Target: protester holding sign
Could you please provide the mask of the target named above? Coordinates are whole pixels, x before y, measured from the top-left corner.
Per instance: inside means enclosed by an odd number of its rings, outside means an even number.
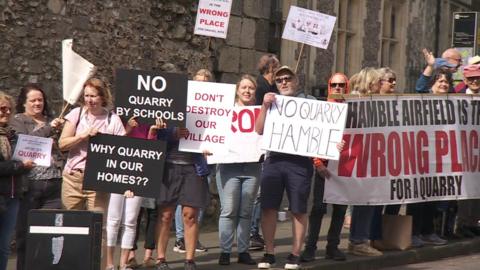
[[[24,187],[22,184],[20,175],[35,167],[33,161],[17,161],[11,160],[13,144],[15,137],[14,130],[8,125],[14,105],[13,99],[0,90],[0,270],[6,270],[10,248],[10,243],[15,227],[20,200]]]
[[[182,206],[178,204],[175,213],[175,223],[176,239],[173,251],[181,253],[185,252],[184,228],[183,224],[182,211]],[[205,69],[198,70],[193,78],[194,81],[213,82],[213,76],[209,70]],[[196,252],[205,252],[209,250],[198,240],[196,244]],[[204,210],[200,208],[198,216],[198,224],[201,224],[203,219]],[[216,165],[209,165],[209,171],[216,171],[215,168]],[[208,184],[210,184],[211,176],[210,178],[210,174],[207,178],[208,180]]]
[[[17,269],[24,269],[25,260],[28,212],[32,209],[61,209],[61,173],[63,165],[63,161],[58,146],[57,141],[64,120],[58,118],[52,119],[50,113],[46,95],[41,86],[37,84],[28,84],[20,90],[17,100],[16,110],[17,114],[13,118],[11,122],[11,127],[15,130],[16,134],[23,134],[47,138],[52,137],[54,140],[52,151],[51,165],[49,167],[37,166],[30,170],[26,177],[28,187],[20,204],[16,230],[17,250]]]
[[[188,129],[179,127],[166,128],[166,131],[158,133],[158,139],[168,140],[165,168],[157,203],[158,205],[157,234],[157,269],[166,270],[170,269],[166,260],[166,250],[169,238],[171,224],[177,204],[182,205],[182,211],[185,234],[185,246],[186,254],[184,266],[186,270],[196,270],[196,265],[194,259],[195,251],[198,238],[198,217],[199,209],[207,207],[208,201],[208,184],[206,177],[209,173],[206,161],[203,154],[182,152],[178,150],[179,143],[179,139],[189,135]]]
[[[309,217],[308,234],[304,250],[301,256],[302,261],[308,262],[314,260],[317,247],[318,236],[320,232],[322,220],[327,211],[327,204],[323,202],[323,196],[325,183],[325,179],[330,175],[325,163],[328,161],[317,158],[313,158],[316,171],[313,185],[313,205]],[[346,260],[345,254],[337,248],[340,243],[340,235],[345,215],[348,205],[332,204],[333,210],[327,238],[326,259],[332,259],[338,261]],[[345,94],[349,94],[349,86],[348,77],[342,73],[334,73],[328,81],[328,92],[329,96],[333,94],[338,95]],[[341,99],[328,98],[328,101],[337,102],[342,102]]]
[[[129,253],[133,246],[136,233],[136,224],[143,197],[135,196],[133,191],[127,189],[124,194],[118,194],[112,193],[109,200],[107,222],[107,269],[110,270],[115,270],[113,259],[119,231],[121,225],[122,229],[120,262],[119,270],[131,270],[130,266],[127,265]],[[132,117],[127,121],[126,128],[126,134],[130,137],[148,139],[156,138],[157,130],[165,128],[165,124],[161,119],[157,119],[155,125],[148,126],[146,125],[141,125],[134,119],[137,117]]]
[[[288,258],[284,269],[299,269],[300,265],[300,260],[299,256],[303,245],[307,223],[307,204],[310,191],[311,181],[313,170],[312,162],[309,157],[273,152],[268,152],[267,157],[263,165],[263,170],[261,180],[262,230],[265,238],[266,252],[257,267],[261,269],[270,269],[276,261],[274,253],[274,241],[276,226],[277,213],[281,203],[284,191],[286,191],[289,200],[290,208],[293,218],[292,222],[293,234],[293,242],[292,251]],[[275,82],[279,91],[280,95],[307,98],[315,98],[306,95],[302,91],[298,89],[298,78],[294,71],[287,66],[282,66],[275,73]],[[263,134],[267,112],[275,101],[276,93],[265,94],[261,110],[256,123],[256,130],[258,134]]]
[[[370,246],[368,242],[370,234],[371,226],[375,209],[375,206],[354,205],[352,212],[352,217],[350,229],[350,234],[349,238],[350,242],[348,248],[349,252],[355,255],[362,256],[378,256],[382,255],[382,252]],[[380,85],[381,75],[375,68],[368,67],[361,70],[356,76],[355,83],[351,86],[357,90],[360,95],[371,94],[378,94],[380,91]]]
[[[434,245],[443,245],[447,244],[447,241],[439,237],[434,231],[434,218],[437,207],[437,202],[424,202],[420,203],[407,204],[407,214],[412,216],[412,247],[421,247],[427,244]],[[452,78],[451,73],[441,69],[438,69],[432,76],[431,83],[429,92],[436,94],[447,94],[452,84]]]
[[[85,210],[98,211],[104,214],[104,222],[106,219],[106,213],[108,205],[109,195],[108,193],[83,190],[83,184],[85,167],[89,138],[99,133],[109,134],[122,136],[126,134],[120,117],[109,110],[112,104],[112,97],[109,89],[102,80],[95,78],[91,78],[85,82],[82,94],[79,101],[80,107],[75,108],[66,115],[66,121],[59,142],[61,151],[69,151],[68,156],[63,173],[62,196],[62,202],[65,209]],[[104,268],[106,261],[103,255],[102,262],[102,268]],[[105,238],[106,234],[101,235]]]
[[[480,229],[478,226],[478,222],[480,219],[480,199],[472,199],[470,200],[462,200],[458,201],[458,213],[456,223],[456,228],[455,232],[457,236],[466,237],[480,236]],[[480,94],[480,64],[473,64],[471,65],[465,66],[463,71],[464,77],[464,81],[466,85],[465,94],[478,95]]]
[[[237,236],[238,263],[250,265],[255,265],[256,263],[248,253],[250,237],[249,236],[253,203],[257,194],[259,183],[259,177],[261,168],[259,163],[234,163],[230,164],[220,164],[218,168],[217,186],[221,204],[221,211],[219,221],[219,234],[221,254],[219,260],[220,265],[230,265],[230,256],[235,236]],[[236,106],[248,106],[255,105],[255,94],[256,86],[255,79],[248,75],[244,75],[236,85]]]

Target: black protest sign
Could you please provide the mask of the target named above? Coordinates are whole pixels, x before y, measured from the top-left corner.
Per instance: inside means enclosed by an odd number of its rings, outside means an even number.
[[[163,176],[166,148],[166,141],[148,140],[119,136],[101,134],[90,138],[88,149],[83,189],[123,194],[127,190],[131,190],[138,196],[154,198],[160,194],[160,184]]]
[[[168,73],[151,71],[116,69],[115,88],[116,96],[115,101],[116,113],[124,119],[128,119],[133,116],[137,116],[137,122],[148,124],[154,124],[156,118],[161,118],[170,126],[185,126],[187,98],[188,79],[185,74]]]

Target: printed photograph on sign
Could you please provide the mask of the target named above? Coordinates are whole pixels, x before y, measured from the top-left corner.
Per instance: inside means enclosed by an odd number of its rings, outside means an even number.
[[[233,114],[233,108],[235,97],[235,85],[230,84],[194,81],[188,81],[188,89],[186,127],[189,131],[188,136],[180,140],[179,149],[181,151],[202,153],[203,151],[207,151],[211,153],[222,152],[226,151],[225,144],[227,135],[231,126],[231,121]]]
[[[263,139],[262,147],[266,150],[291,154],[329,159],[338,159],[340,155],[336,145],[341,142],[347,114],[347,104],[321,101],[278,95],[276,95],[276,100],[271,106],[267,113],[263,135]]]
[[[170,73],[151,71],[117,69],[115,80],[115,111],[125,122],[133,116],[137,117],[137,121],[143,124],[155,124],[155,119],[160,118],[170,126],[185,126],[186,116],[187,78],[185,74]]]
[[[199,0],[196,21],[194,30],[194,34],[199,35],[221,38],[226,38],[228,29],[232,0]]]
[[[306,44],[323,49],[327,48],[335,25],[336,17],[325,14],[315,11],[294,6],[290,6],[290,8],[282,37],[281,38]]]
[[[135,195],[144,197],[153,198],[160,196],[160,190],[162,186],[163,171],[164,167],[166,148],[166,142],[161,140],[147,140],[121,136],[100,134],[90,138],[85,169],[85,173],[83,189],[88,190],[102,191],[112,193],[123,194],[128,190],[133,191]]]
[[[332,181],[326,181],[324,198],[327,203],[371,205],[376,204],[397,204],[430,201],[480,198],[480,151],[480,97],[473,95],[436,95],[401,95],[375,96],[362,98],[356,97],[347,97],[348,111],[344,136],[345,146],[338,161],[329,161],[328,166]]]

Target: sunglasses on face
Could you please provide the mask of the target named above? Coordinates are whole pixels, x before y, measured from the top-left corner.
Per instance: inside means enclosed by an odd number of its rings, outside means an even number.
[[[279,77],[275,79],[275,82],[278,84],[280,84],[284,82],[285,81],[287,83],[292,81],[292,76],[282,76],[284,77]]]
[[[0,111],[3,113],[9,113],[11,112],[11,108],[6,106],[2,106],[1,108],[0,106]]]
[[[467,81],[473,82],[474,81],[478,81],[476,82],[480,81],[480,76],[476,76],[474,77],[469,77],[465,78],[467,79]]]
[[[396,78],[390,78],[382,80],[385,81],[389,81],[387,82],[392,83],[396,82]]]
[[[346,83],[330,83],[330,86],[333,88],[338,88],[336,87],[343,88],[346,86]]]

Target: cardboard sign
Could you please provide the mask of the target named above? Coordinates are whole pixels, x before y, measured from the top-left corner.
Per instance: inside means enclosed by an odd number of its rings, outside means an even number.
[[[362,98],[356,97],[347,98],[348,110],[345,133],[343,137],[346,143],[339,160],[328,162],[328,169],[331,173],[332,180],[326,182],[324,198],[327,203],[362,205],[393,204],[443,200],[452,200],[480,198],[480,132],[480,96],[452,95],[398,95],[383,95]]]
[[[294,6],[290,6],[290,10],[287,19],[282,37],[284,39],[290,40],[306,44],[323,49],[327,48],[335,25],[336,17],[328,15],[315,11]]]
[[[200,0],[198,6],[196,21],[194,30],[194,34],[222,38],[226,39],[228,27],[230,15],[232,0]]]
[[[166,141],[148,140],[103,134],[98,135],[90,138],[88,148],[83,189],[101,191],[122,194],[127,190],[133,191],[136,196],[148,197],[153,198],[160,195],[160,184],[163,176],[166,148]]]
[[[226,152],[218,153],[213,153],[213,155],[207,157],[207,163],[212,164],[240,163],[255,162],[259,162],[261,155],[265,153],[261,148],[262,136],[257,134],[255,131],[255,121],[260,111],[261,106],[242,106],[233,108],[233,114],[230,131],[226,139]]]
[[[17,143],[13,154],[12,159],[21,161],[30,160],[36,163],[36,165],[41,166],[49,167],[51,164],[51,155],[53,140],[50,138],[48,138],[33,136],[23,134],[19,134]]]
[[[276,100],[271,106],[267,113],[264,129],[263,138],[263,149],[278,152],[329,159],[339,159],[339,152],[336,146],[341,141],[347,113],[347,104],[312,100],[310,99],[276,95]]]
[[[226,151],[225,144],[227,135],[229,131],[233,114],[233,108],[235,96],[235,85],[231,84],[191,81],[188,81],[188,88],[187,115],[186,126],[189,131],[189,135],[185,138],[181,138],[179,145],[179,150],[181,151],[201,153],[206,150],[212,153]]]
[[[133,116],[138,116],[137,121],[146,124],[154,124],[156,118],[161,118],[166,122],[168,126],[185,126],[185,114],[187,91],[187,76],[183,74],[169,73],[149,71],[131,70],[118,69],[116,72],[115,85],[116,94],[115,103],[117,114],[124,119],[128,119]]]

